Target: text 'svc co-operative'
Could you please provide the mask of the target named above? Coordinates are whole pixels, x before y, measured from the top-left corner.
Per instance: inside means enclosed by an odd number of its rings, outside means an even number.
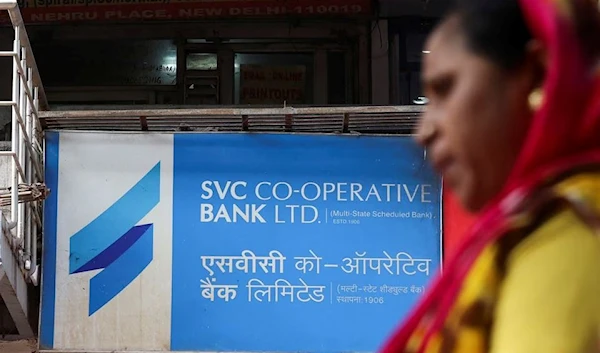
[[[297,223],[308,224],[321,223],[344,224],[360,224],[361,219],[370,218],[415,218],[432,219],[432,212],[417,212],[408,210],[390,209],[389,204],[428,204],[436,201],[433,184],[396,184],[392,183],[368,184],[353,182],[307,182],[296,185],[288,182],[266,181],[251,183],[244,181],[227,181],[205,180],[201,184],[200,222],[231,223]],[[317,203],[335,203],[335,207],[322,209],[313,205]],[[385,209],[377,208],[377,204],[386,204]],[[353,206],[344,207],[344,202]]]

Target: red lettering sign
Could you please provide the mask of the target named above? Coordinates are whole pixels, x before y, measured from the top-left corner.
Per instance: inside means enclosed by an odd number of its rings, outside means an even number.
[[[306,68],[303,66],[279,66],[257,65],[241,65],[240,70],[241,77],[240,84],[240,104],[281,105],[285,102],[289,104],[307,104],[305,95],[307,81],[306,78]]]
[[[22,13],[25,23],[37,23],[94,22],[104,21],[109,22],[126,22],[156,20],[187,20],[209,18],[246,18],[250,17],[261,18],[283,16],[314,17],[353,17],[369,15],[371,10],[370,0],[289,0],[284,2],[279,0],[253,0],[239,1],[217,0],[67,0],[25,0],[20,3]]]

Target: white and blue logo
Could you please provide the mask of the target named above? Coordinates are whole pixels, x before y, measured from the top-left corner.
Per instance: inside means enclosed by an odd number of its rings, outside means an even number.
[[[73,274],[103,269],[90,279],[89,294],[89,317],[109,302],[138,277],[153,259],[153,224],[137,224],[160,202],[160,161],[115,203],[70,238],[69,274]]]

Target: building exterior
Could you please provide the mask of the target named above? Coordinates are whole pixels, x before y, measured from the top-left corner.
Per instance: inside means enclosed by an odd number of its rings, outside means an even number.
[[[111,104],[212,105],[300,105],[369,104],[369,26],[373,11],[371,0],[333,1],[324,2],[300,0],[285,2],[274,0],[222,1],[166,1],[142,0],[133,2],[104,0],[84,1],[31,1],[22,2],[21,8],[50,104],[69,105]]]
[[[447,0],[380,0],[288,0],[24,0],[20,6],[50,105],[66,106],[103,104],[116,105],[183,105],[206,106],[224,105],[279,106],[384,104],[412,104],[419,94],[418,73],[422,42]],[[0,36],[0,45],[11,47],[11,30]],[[0,97],[8,94],[9,87],[0,87]]]

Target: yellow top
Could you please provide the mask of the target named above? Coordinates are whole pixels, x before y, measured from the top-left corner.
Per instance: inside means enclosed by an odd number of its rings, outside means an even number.
[[[433,298],[432,305],[415,317],[416,323],[403,349],[403,353],[415,353],[422,347],[426,353],[600,353],[600,170],[571,175],[558,183],[531,195],[530,202],[508,215],[502,228],[509,242],[491,241],[486,244],[471,243],[471,251],[479,250],[478,254],[465,253],[464,268],[455,263],[447,283],[449,297]],[[521,231],[531,226],[537,227],[524,239]],[[546,215],[550,217],[538,225],[537,220]],[[513,249],[509,247],[514,240],[521,240]],[[397,353],[392,344],[388,353]],[[554,209],[556,214],[543,214]],[[510,251],[506,260],[504,251]]]
[[[490,353],[579,353],[600,352],[600,236],[584,226],[573,212],[566,210],[554,216],[527,238],[512,251],[507,263],[508,271],[499,293],[492,332]]]

